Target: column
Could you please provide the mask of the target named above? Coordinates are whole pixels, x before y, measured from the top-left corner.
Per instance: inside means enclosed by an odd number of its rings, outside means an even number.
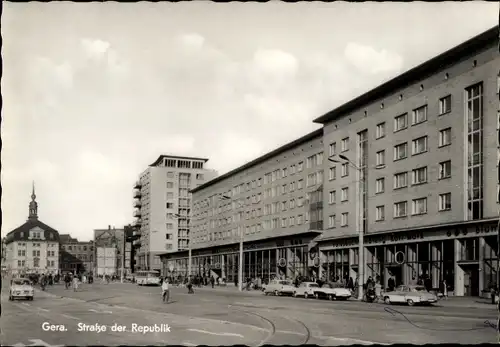
[[[223,278],[227,278],[226,273],[226,266],[225,268],[226,260],[225,262],[227,255],[221,255],[221,265],[220,263],[221,269],[221,277]]]
[[[454,296],[464,296],[464,272],[463,270],[458,263],[460,259],[461,251],[461,243],[459,239],[455,239],[454,242]]]
[[[479,261],[479,296],[482,296],[482,292],[487,284],[485,281],[484,270],[486,265],[484,261],[485,255],[485,241],[484,237],[479,237],[478,243],[479,249],[478,259]]]
[[[432,286],[434,288],[439,288],[440,272],[441,252],[441,243],[442,242],[439,241],[435,242],[431,242],[431,254],[432,266],[431,270]]]
[[[275,269],[276,277],[279,279],[281,275],[281,271],[279,267],[279,265],[280,253],[281,249],[277,248],[275,254],[276,264]]]
[[[356,264],[357,265],[359,266],[360,265],[355,263],[354,255],[355,249],[353,248],[349,248],[349,277],[352,278],[353,278],[353,283],[354,283],[357,276],[356,272],[354,269],[352,265]],[[358,259],[359,261],[359,258]]]
[[[406,258],[405,261],[402,266],[402,284],[406,284],[405,285],[409,284],[412,277],[413,271],[410,264],[408,262],[414,260],[412,259],[414,256],[415,252],[412,252],[412,248],[407,245],[405,245],[404,253]],[[396,251],[395,256],[397,253]]]
[[[325,270],[323,266],[324,263],[327,263],[328,259],[324,251],[318,250],[319,264],[320,262],[318,269],[318,278],[320,278],[321,279],[325,273]],[[326,279],[326,276],[325,277]]]
[[[365,276],[365,279],[364,284],[371,275],[372,279],[374,277],[373,272],[373,262],[374,252],[367,247],[364,247],[365,257],[364,255],[365,264],[365,268],[364,272]]]

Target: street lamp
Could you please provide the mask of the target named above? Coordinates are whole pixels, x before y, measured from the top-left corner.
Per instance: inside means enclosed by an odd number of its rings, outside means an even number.
[[[365,227],[363,215],[364,211],[363,210],[367,208],[366,203],[366,199],[367,195],[362,188],[364,184],[365,186],[364,168],[360,168],[347,157],[341,154],[328,157],[328,161],[335,163],[348,163],[352,167],[358,171],[359,181],[358,208],[358,222],[359,226],[358,235],[358,278],[359,276],[358,285],[358,299],[362,300],[364,296],[363,294],[364,288],[364,268],[365,264],[364,253],[364,237]],[[337,156],[342,160],[335,159],[331,157]],[[381,168],[381,166],[378,166],[374,168]],[[363,200],[363,192],[365,198]]]

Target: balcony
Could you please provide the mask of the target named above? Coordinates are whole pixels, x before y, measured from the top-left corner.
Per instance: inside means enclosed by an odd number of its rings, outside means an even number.
[[[136,199],[140,199],[142,195],[141,191],[139,190],[135,190],[133,196]]]
[[[139,218],[141,217],[141,213],[140,209],[136,209],[134,212],[133,216]]]
[[[134,221],[133,226],[138,229],[139,229],[139,233],[140,232],[140,228],[142,224],[142,220],[139,218],[138,218]],[[135,231],[134,232],[135,234]]]
[[[140,180],[136,181],[134,184],[134,188],[137,189],[141,188],[142,186],[142,182],[141,184]]]
[[[134,199],[133,206],[136,208],[140,208],[142,205],[141,201],[138,199]]]

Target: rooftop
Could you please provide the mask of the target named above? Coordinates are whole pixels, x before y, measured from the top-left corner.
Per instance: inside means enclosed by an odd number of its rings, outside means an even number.
[[[492,44],[496,44],[499,39],[499,32],[498,25],[488,30],[433,58],[417,66],[350,101],[314,120],[315,123],[325,124],[341,117],[398,90],[421,80],[429,76],[458,61],[486,48]]]
[[[150,166],[157,166],[165,159],[171,159],[178,160],[176,159],[183,160],[193,160],[206,162],[210,159],[205,158],[191,157],[177,156],[173,155],[169,155],[163,154],[164,155],[160,155],[155,162],[149,165]]]
[[[324,129],[320,128],[300,138],[286,144],[260,157],[226,173],[211,180],[202,185],[191,190],[192,193],[199,191],[215,184],[226,179],[231,176],[264,162],[286,151],[296,147],[304,143],[322,135]]]

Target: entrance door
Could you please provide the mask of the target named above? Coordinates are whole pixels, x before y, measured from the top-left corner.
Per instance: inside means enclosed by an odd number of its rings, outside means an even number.
[[[390,276],[392,276],[394,278],[396,287],[404,284],[403,281],[403,275],[402,266],[398,266],[388,266],[389,277]]]
[[[464,266],[464,292],[465,296],[479,296],[479,269],[478,265],[474,265]]]

